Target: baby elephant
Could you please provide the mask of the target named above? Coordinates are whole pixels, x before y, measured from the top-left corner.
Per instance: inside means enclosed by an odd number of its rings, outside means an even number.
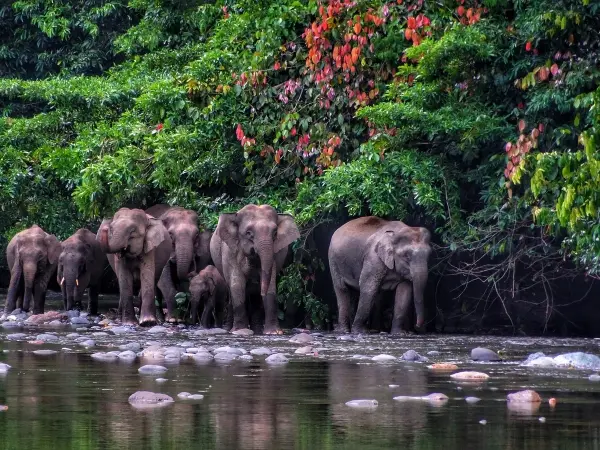
[[[231,308],[228,308],[229,298],[229,291],[226,282],[215,266],[209,265],[197,274],[192,273],[187,276],[191,279],[189,288],[191,296],[190,300],[192,321],[193,324],[197,323],[200,303],[203,301],[204,305],[200,322],[204,328],[209,328],[212,324],[211,318],[214,318],[214,324],[218,327],[222,327],[226,308],[228,312],[227,326],[230,328],[229,312]]]

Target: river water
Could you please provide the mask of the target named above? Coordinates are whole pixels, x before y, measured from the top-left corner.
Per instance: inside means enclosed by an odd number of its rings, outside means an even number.
[[[95,348],[85,348],[78,344],[74,325],[0,329],[0,361],[13,367],[0,378],[0,403],[9,407],[0,414],[0,449],[184,449],[414,449],[459,450],[482,449],[594,449],[600,447],[600,384],[587,380],[592,371],[557,369],[535,369],[518,366],[528,354],[538,351],[555,354],[578,350],[599,354],[598,341],[589,339],[560,339],[426,335],[395,339],[378,334],[346,341],[331,333],[315,336],[318,354],[298,355],[293,353],[301,345],[289,343],[290,335],[276,337],[198,336],[193,329],[171,328],[157,335],[141,329],[123,335],[99,334],[93,329],[76,332],[96,341]],[[210,349],[227,344],[248,350],[263,346],[288,354],[289,364],[270,367],[261,355],[248,362],[236,361],[226,364],[211,361],[202,365],[186,358],[175,364],[137,359],[132,363],[96,361],[89,356],[92,352],[113,350],[125,343],[137,342],[144,346],[155,340],[166,346],[203,346]],[[491,375],[487,383],[463,384],[453,381],[447,373],[432,372],[426,364],[395,361],[387,364],[351,358],[357,354],[371,356],[384,353],[399,356],[410,348],[422,354],[435,350],[441,354],[429,357],[432,362],[456,362],[462,370],[480,370]],[[529,414],[512,412],[506,407],[506,393],[533,388],[544,398],[539,410]],[[176,400],[171,405],[155,410],[134,410],[127,398],[138,389],[166,393]],[[476,363],[469,360],[470,349],[481,345],[502,352],[503,363]],[[392,397],[400,395],[421,396],[434,392],[444,393],[451,399],[439,407],[423,402],[396,402]],[[141,365],[154,362],[169,367],[165,375],[140,375],[137,370]],[[377,399],[376,410],[354,410],[344,403],[354,399]],[[60,337],[57,343],[32,343],[38,334],[50,331]],[[176,395],[182,391],[205,394],[201,401],[180,400]],[[41,356],[31,352],[41,349],[58,350],[55,355]],[[8,341],[10,333],[26,333],[19,341]],[[463,398],[476,395],[482,401],[469,405]],[[558,399],[555,409],[547,405],[550,396]],[[160,376],[169,380],[163,383],[155,381]]]

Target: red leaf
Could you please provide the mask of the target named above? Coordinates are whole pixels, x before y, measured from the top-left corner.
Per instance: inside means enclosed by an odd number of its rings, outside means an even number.
[[[353,29],[355,33],[355,34],[359,34],[362,28],[360,23],[356,23],[353,28]]]
[[[412,37],[412,30],[410,28],[406,28],[405,31],[405,36],[406,40],[410,40]]]
[[[527,52],[531,51],[532,45],[530,41],[529,40],[526,44],[525,48]]]
[[[556,63],[551,66],[550,70],[553,76],[555,76],[561,71]]]
[[[407,23],[408,28],[413,29],[413,31],[416,27],[416,19],[412,16],[408,18],[408,25]]]
[[[505,146],[505,151],[508,152],[512,149],[512,144],[511,142],[507,142]]]
[[[544,124],[542,123],[541,122],[538,126],[538,131],[539,129],[540,133],[543,133],[544,131]]]
[[[457,8],[457,13],[459,17],[461,17],[463,16],[465,12],[465,8],[462,5]]]
[[[273,65],[273,69],[275,70],[279,70],[281,66],[280,62],[278,61]]]
[[[539,128],[534,128],[531,133],[532,138],[537,139],[537,137],[538,137],[540,133],[538,129]]]
[[[429,26],[431,22],[429,18],[425,16],[423,16],[423,26]]]
[[[522,119],[520,119],[518,124],[518,128],[520,132],[523,132],[524,128],[525,130],[526,122]]]

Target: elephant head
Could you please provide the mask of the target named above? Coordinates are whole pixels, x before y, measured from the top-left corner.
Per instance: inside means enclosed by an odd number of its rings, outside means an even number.
[[[261,271],[260,284],[261,296],[265,296],[269,289],[274,261],[274,255],[288,247],[291,243],[301,236],[292,216],[287,214],[278,214],[274,208],[268,205],[247,205],[236,213],[221,214],[217,230],[220,237],[231,250],[237,253],[242,252],[247,258],[259,257]]]
[[[58,262],[57,280],[61,287],[65,286],[64,292],[66,293],[66,305],[67,309],[71,309],[73,305],[73,300],[76,294],[75,293],[80,284],[83,286],[87,286],[89,282],[91,269],[94,263],[93,256],[93,250],[90,244],[82,237],[83,233],[91,233],[87,230],[81,228],[73,236],[66,240],[61,245],[61,251]]]
[[[199,232],[197,212],[178,207],[173,207],[160,217],[171,238],[173,248],[170,260],[176,263],[177,278],[181,281],[188,281],[188,272],[198,270],[195,266],[195,259],[201,257],[202,249],[201,235]]]
[[[133,258],[138,258],[150,252],[160,245],[168,236],[167,232],[161,220],[155,218],[138,209],[120,208],[112,218],[103,220],[97,235],[97,239],[103,251],[110,254],[117,254]]]
[[[423,296],[428,277],[428,259],[431,252],[430,239],[430,232],[424,228],[411,227],[401,224],[401,226],[393,227],[386,227],[378,237],[375,247],[378,256],[389,270],[393,270],[404,278],[412,282],[415,307],[417,319],[417,328],[422,328],[424,321],[424,303]]]

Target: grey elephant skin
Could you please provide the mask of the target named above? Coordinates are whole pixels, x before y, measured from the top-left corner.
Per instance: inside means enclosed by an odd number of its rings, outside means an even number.
[[[88,312],[94,315],[98,314],[98,298],[100,284],[104,270],[108,264],[107,258],[100,245],[96,240],[96,235],[90,231],[82,228],[78,230],[61,244],[61,251],[58,261],[57,280],[60,285],[66,311],[75,308],[81,308],[84,292],[88,289]]]
[[[158,286],[167,304],[167,322],[177,322],[177,313],[175,297],[178,291],[188,291],[189,272],[197,273],[211,263],[209,246],[212,234],[209,230],[200,232],[197,213],[193,211],[179,207],[160,204],[147,209],[146,213],[161,220],[167,231],[173,244],[169,260],[164,268],[159,281]],[[162,306],[159,305],[159,312],[162,312]]]
[[[413,297],[416,311],[416,328],[421,329],[424,323],[424,303],[423,296],[428,276],[428,259],[431,252],[429,231],[425,228],[411,227],[399,221],[389,221],[372,216],[351,220],[336,230],[332,237],[328,254],[331,275],[338,304],[338,326],[340,331],[361,333],[366,331],[367,322],[381,291],[394,291],[394,308],[391,333],[404,333],[405,320]],[[350,329],[350,309],[354,295],[358,290],[359,299],[355,317]]]
[[[37,225],[33,226],[16,234],[9,243],[7,249],[7,260],[11,275],[5,308],[7,314],[19,307],[28,312],[33,301],[33,314],[40,314],[44,312],[45,296],[49,280],[56,272],[58,258],[61,251],[60,241],[53,235],[47,233]]]
[[[268,205],[247,205],[236,213],[221,214],[210,244],[210,252],[215,265],[226,281],[230,290],[234,322],[233,331],[249,327],[246,301],[259,294],[262,300],[262,309],[260,303],[248,308],[253,317],[252,325],[255,332],[260,332],[262,327],[259,317],[264,309],[264,330],[265,334],[281,333],[277,315],[276,284],[277,275],[283,267],[291,243],[300,237],[300,233],[291,215],[277,213],[275,209]]]
[[[161,220],[155,218],[138,209],[120,208],[112,218],[103,220],[96,237],[103,251],[108,254],[108,261],[115,272],[118,280],[120,294],[119,309],[123,323],[135,323],[135,314],[133,304],[134,283],[139,281],[140,287],[141,307],[139,321],[140,325],[152,325],[156,324],[155,286],[171,254],[172,243],[168,233]]]
[[[215,266],[209,265],[202,270],[196,275],[191,278],[190,285],[191,323],[193,324],[197,323],[201,308],[203,305],[200,322],[204,328],[210,328],[213,324],[219,328],[223,328],[226,313],[231,312],[231,308],[228,307],[229,301],[229,290],[226,282]],[[228,314],[228,319],[224,329],[231,329],[232,314]]]

